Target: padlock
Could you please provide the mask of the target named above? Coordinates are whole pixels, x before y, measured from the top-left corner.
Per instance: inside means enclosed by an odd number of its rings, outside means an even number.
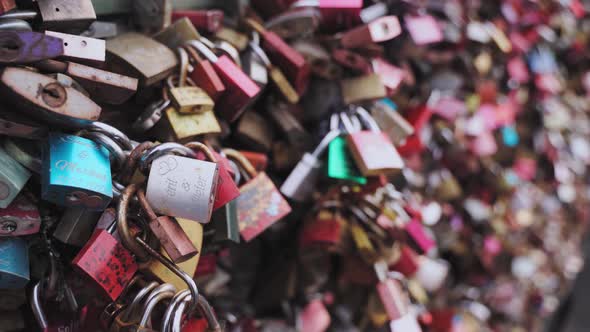
[[[172,24],[163,29],[154,35],[153,38],[157,41],[165,45],[169,48],[173,50],[183,46],[187,42],[191,40],[197,40],[201,37],[199,33],[195,27],[188,18],[184,18],[176,21]]]
[[[362,56],[352,51],[345,49],[334,49],[331,55],[333,60],[340,65],[356,73],[363,74],[369,74],[373,71],[370,62]],[[380,73],[376,69],[375,72]]]
[[[157,238],[171,260],[175,263],[183,262],[195,256],[198,252],[191,240],[183,230],[176,219],[166,216],[157,216],[148,203],[143,189],[139,189],[137,192],[137,197],[140,203],[144,215],[148,220],[148,224],[152,232]]]
[[[160,120],[154,129],[155,134],[158,139],[165,142],[174,141],[187,142],[199,135],[220,133],[221,129],[220,125],[213,111],[196,114],[181,114],[172,107],[168,107],[164,104],[163,111],[159,111],[163,108],[159,107],[149,111],[156,113],[163,112]]]
[[[345,104],[353,103],[386,97],[387,93],[385,86],[383,83],[379,74],[375,73],[358,77],[341,80],[340,85],[343,99]]]
[[[319,176],[320,176],[322,168],[322,163],[320,159],[321,155],[328,149],[330,142],[340,135],[340,130],[333,130],[326,135],[312,153],[305,153],[301,160],[289,175],[282,185],[280,191],[287,197],[293,200],[301,202],[308,200],[312,194]]]
[[[393,65],[389,62],[382,58],[374,58],[371,62],[372,67],[372,71],[379,74],[383,83],[387,89],[388,95],[392,95],[397,92],[402,83],[409,79],[407,77],[407,72],[405,69],[397,67]]]
[[[438,259],[434,259],[427,256],[419,256],[419,266],[417,272],[416,270],[415,279],[429,292],[435,292],[440,289],[443,285],[448,275],[450,267],[446,261]]]
[[[151,33],[162,30],[164,28],[170,25],[171,21],[172,4],[172,0],[147,0],[143,1],[132,1],[131,10],[132,8],[133,21],[143,33]]]
[[[414,128],[409,122],[385,101],[381,100],[374,103],[374,107],[372,109],[372,113],[375,120],[379,124],[382,131],[387,134],[391,141],[395,145],[400,145],[406,138],[414,133]]]
[[[243,143],[247,147],[255,151],[267,152],[271,149],[271,145],[275,136],[273,128],[264,117],[253,111],[247,111],[240,119],[234,134],[235,138]]]
[[[216,38],[231,44],[233,46],[240,51],[244,51],[248,46],[249,39],[248,39],[247,35],[231,28],[226,26],[224,26],[219,29],[214,34]]]
[[[106,296],[114,301],[119,297],[127,285],[132,279],[138,268],[137,263],[131,252],[122,245],[112,234],[116,230],[117,224],[117,220],[110,225],[108,230],[102,229],[96,229],[86,244],[78,253],[72,261],[73,268],[93,282],[92,285],[102,296]]]
[[[84,0],[73,2],[66,0],[39,0],[37,3],[41,17],[41,28],[45,30],[68,31],[82,31],[88,28],[92,22],[96,20],[96,14],[92,2],[89,0]]]
[[[0,210],[0,236],[20,236],[38,233],[40,228],[41,220],[37,206],[29,200],[28,196],[23,193],[14,199],[9,206]]]
[[[422,332],[422,329],[416,317],[413,313],[409,313],[396,320],[390,322],[389,325],[390,331],[395,332]]]
[[[254,101],[260,92],[260,88],[239,68],[225,55],[218,57],[204,44],[198,41],[191,41],[186,44],[192,47],[211,62],[216,72],[219,76],[226,87],[226,91],[219,100],[216,106],[216,112],[222,117],[231,122],[235,121]]]
[[[359,223],[359,222],[353,219],[349,226],[349,230],[353,240],[354,245],[360,256],[366,263],[371,264],[377,260],[378,256],[377,252],[367,233]]]
[[[111,302],[103,311],[100,318],[102,322],[101,327],[110,332],[119,332],[130,328],[133,324],[137,324],[140,320],[141,314],[140,308],[146,303],[148,298],[152,298],[157,293],[174,290],[173,286],[165,284],[161,285],[155,281],[150,282],[141,287],[143,280],[136,275],[129,283],[119,298],[115,302]],[[123,299],[126,297],[131,297],[127,300]],[[134,288],[139,288],[135,293]]]
[[[0,251],[4,257],[0,262],[0,288],[5,289],[19,289],[24,288],[30,279],[29,258],[28,246],[26,241],[17,237],[8,237],[4,238],[0,238]]]
[[[182,318],[186,313],[186,317],[190,317],[195,316],[193,312],[197,309],[205,318],[195,321],[195,318],[190,318],[182,328],[183,332],[204,329],[206,326],[206,331],[217,332],[225,331],[225,324],[220,324],[213,309],[207,300],[201,295],[199,295],[197,302],[197,308],[192,307],[188,305],[192,299],[192,295],[187,291],[183,291],[176,294],[170,304],[172,310],[167,310],[167,313],[174,311],[174,317],[168,318],[165,316],[162,323],[162,331],[166,330],[166,326],[173,331],[181,331],[181,326]],[[204,324],[199,323],[204,320]]]
[[[341,244],[342,235],[345,228],[345,222],[341,214],[341,203],[336,201],[325,201],[317,208],[319,209],[310,222],[305,223],[299,238],[299,245],[304,246],[313,245],[323,247],[327,246],[329,251],[335,251],[337,247]]]
[[[174,22],[180,19],[185,17],[189,19],[196,29],[200,29],[206,31],[210,33],[214,33],[218,31],[222,26],[224,15],[223,11],[219,10],[176,10],[172,12],[171,20]]]
[[[246,19],[246,23],[254,30],[259,33],[262,38],[262,47],[266,52],[271,62],[275,64],[284,71],[285,75],[293,86],[296,92],[300,95],[306,90],[309,78],[310,71],[310,67],[305,60],[302,55],[290,46],[280,37],[276,33],[267,30],[259,23],[251,19]]]
[[[0,63],[15,64],[29,63],[37,61],[55,58],[64,55],[64,48],[62,40],[56,37],[49,36],[41,33],[29,31],[0,31],[0,47],[3,51],[0,55]]]
[[[404,166],[404,162],[395,148],[387,136],[381,132],[375,120],[371,118],[367,111],[360,107],[357,107],[356,112],[371,130],[369,131],[363,131],[347,136],[347,138],[351,152],[361,172],[365,176],[373,176],[381,174],[391,174],[401,170]]]
[[[91,210],[104,210],[112,198],[111,170],[108,150],[90,140],[76,136],[57,133],[50,133],[46,152],[43,159],[42,188],[42,198],[60,205],[85,207]]]
[[[443,39],[443,35],[442,30],[438,23],[433,16],[428,15],[414,16],[410,16],[408,15],[404,17],[405,25],[411,36],[415,44],[419,45],[423,45],[433,43],[441,42]]]
[[[96,211],[91,211],[81,207],[67,208],[53,233],[53,237],[66,244],[67,244],[79,247],[83,247],[89,240],[95,228],[97,222],[101,215],[101,213]]]
[[[436,243],[432,236],[426,232],[424,227],[420,221],[416,218],[412,218],[409,222],[404,225],[404,230],[409,236],[413,243],[415,243],[419,249],[419,253],[428,254],[436,245]]]
[[[70,87],[64,86],[57,81],[49,77],[23,68],[8,67],[3,69],[0,75],[0,89],[2,94],[9,99],[21,109],[33,116],[55,124],[66,125],[70,127],[78,127],[87,124],[91,121],[97,120],[102,109],[90,99],[78,91]]]
[[[138,80],[134,78],[110,72],[84,65],[72,62],[61,62],[50,60],[35,63],[36,67],[44,71],[64,73],[77,81],[89,93],[93,100],[116,105],[121,104],[128,100],[137,90]]]
[[[109,70],[134,77],[138,77],[142,86],[150,86],[162,80],[171,74],[175,69],[178,64],[177,58],[169,48],[153,39],[141,34],[135,33],[127,33],[108,40],[106,44],[107,56],[107,63]]]
[[[293,8],[307,7],[311,6],[319,9],[322,19],[322,29],[330,31],[339,30],[343,28],[349,28],[358,25],[360,22],[360,14],[363,6],[363,2],[359,0],[347,0],[343,1],[325,0],[300,0],[292,4]]]
[[[265,28],[277,34],[282,38],[287,40],[294,39],[298,37],[309,36],[313,34],[318,28],[321,18],[320,12],[314,8],[296,8],[284,12],[276,16],[265,22]]]
[[[295,104],[299,101],[299,96],[290,83],[286,78],[281,70],[277,67],[272,64],[264,51],[256,44],[250,41],[249,46],[254,52],[262,61],[265,66],[270,77],[279,91],[288,102]]]
[[[344,135],[339,135],[328,145],[328,153],[327,174],[329,178],[351,181],[363,185],[367,183],[367,178],[362,176],[355,163],[350,152],[347,140]],[[344,126],[345,134],[354,134],[357,130],[345,113],[336,114],[336,113],[331,116],[330,123],[331,130],[337,130],[341,122]]]
[[[310,148],[312,143],[312,138],[311,136],[296,117],[293,111],[296,111],[295,106],[289,104],[278,99],[269,98],[267,106],[269,116],[273,119],[275,124],[280,130],[286,138],[289,143],[295,146],[298,146],[304,149]]]
[[[167,80],[167,84],[169,88],[169,96],[172,104],[179,113],[186,114],[201,113],[213,111],[214,102],[205,92],[204,90],[196,86],[191,80],[187,80],[188,62],[188,53],[182,48],[178,48],[181,65],[180,74],[178,77],[178,85],[174,87],[172,75]]]
[[[213,233],[211,240],[211,243],[225,245],[232,242],[235,243],[240,243],[240,237],[238,221],[237,204],[236,200],[232,200],[217,210],[212,213],[212,222],[205,226],[205,233],[212,229]]]
[[[45,125],[30,119],[28,117],[11,112],[7,112],[3,110],[0,110],[0,134],[7,136],[31,139],[40,139],[47,136],[47,129]]]
[[[257,236],[267,228],[292,211],[291,208],[270,179],[264,172],[256,173],[256,171],[245,157],[235,150],[229,149],[222,149],[227,157],[233,160],[243,168],[251,179],[240,187],[240,195],[237,199],[238,219],[238,224],[240,229],[240,233],[243,239],[248,242]]]
[[[69,60],[80,61],[80,60],[85,61],[104,62],[106,57],[106,50],[105,41],[100,39],[86,37],[46,30],[45,35],[61,39],[63,43],[64,52],[62,57]]]
[[[203,147],[209,160],[214,161],[204,161],[196,159],[171,155],[158,156],[167,146],[163,144],[148,150],[142,159],[147,164],[151,163],[151,166],[147,183],[147,199],[154,211],[166,215],[206,223],[210,221],[218,180],[218,166],[214,157],[207,148]],[[180,147],[188,150],[190,154],[194,156],[194,152],[188,148]],[[174,146],[174,143],[166,143],[170,146]]]
[[[354,28],[343,33],[340,39],[341,47],[348,48],[355,48],[363,46],[370,43],[378,43],[393,39],[401,34],[401,27],[398,18],[395,16],[386,16],[377,19],[365,25]]]
[[[254,51],[248,48],[242,55],[240,59],[242,64],[242,70],[262,89],[264,89],[268,83],[268,71],[266,67],[262,62],[262,61]]]
[[[173,291],[164,291],[156,294],[145,303],[142,314],[139,320],[139,322],[132,327],[133,330],[139,332],[152,332],[157,330],[151,328],[151,317],[157,304],[162,301],[172,299],[176,293]]]
[[[390,321],[396,320],[402,317],[408,313],[409,299],[407,295],[403,290],[399,281],[388,276],[388,265],[383,261],[379,261],[373,265],[379,281],[376,287],[378,295]]]
[[[189,75],[193,82],[204,90],[209,96],[209,97],[215,101],[219,99],[219,97],[223,95],[225,91],[225,86],[222,82],[220,77],[215,71],[210,61],[203,59],[192,47],[185,46],[185,49],[189,54],[193,69]]]
[[[67,288],[64,298],[68,306],[68,313],[60,310],[59,305],[55,306],[46,306],[51,311],[52,315],[46,315],[43,305],[42,293],[43,293],[42,285],[43,281],[39,281],[32,289],[30,299],[30,304],[33,315],[38,326],[44,332],[77,331],[79,332],[78,305],[71,289]]]
[[[0,149],[0,208],[7,208],[17,196],[28,180],[31,175],[29,171],[11,157],[2,149]]]

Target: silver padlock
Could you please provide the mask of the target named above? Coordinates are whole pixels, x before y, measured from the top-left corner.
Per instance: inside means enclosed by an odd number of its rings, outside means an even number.
[[[152,151],[146,152],[146,159],[152,159],[148,180],[146,196],[154,211],[164,215],[206,223],[210,221],[218,178],[218,166],[216,162],[205,161],[192,158],[183,157],[160,151],[160,156],[156,158],[152,157]],[[164,143],[170,146],[178,146],[174,143]]]
[[[303,202],[310,198],[316,183],[317,179],[320,174],[322,168],[322,164],[320,157],[327,149],[331,141],[340,135],[340,130],[333,130],[328,133],[312,153],[305,153],[300,161],[292,171],[280,188],[281,193],[285,196],[295,201]]]

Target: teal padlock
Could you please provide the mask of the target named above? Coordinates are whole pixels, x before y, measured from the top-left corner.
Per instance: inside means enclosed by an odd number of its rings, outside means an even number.
[[[30,272],[28,251],[27,242],[21,238],[15,237],[7,237],[5,238],[0,238],[0,289],[20,289],[25,287],[30,278]]]
[[[44,153],[42,175],[42,198],[55,204],[73,207],[82,207],[92,210],[102,210],[106,208],[112,199],[112,182],[109,152],[106,148],[88,139],[72,135],[57,133],[50,133],[48,145]]]
[[[328,177],[335,179],[351,181],[363,185],[367,183],[366,177],[363,177],[360,172],[351,156],[347,141],[345,136],[341,135],[330,142],[328,149],[328,154],[327,173]],[[330,120],[330,126],[332,131],[338,128],[340,123],[342,123],[347,134],[354,133],[355,129],[350,119],[345,113],[333,114]]]
[[[2,149],[0,149],[0,208],[6,208],[14,199],[26,183],[31,175],[29,171],[23,167],[20,163],[15,160]]]

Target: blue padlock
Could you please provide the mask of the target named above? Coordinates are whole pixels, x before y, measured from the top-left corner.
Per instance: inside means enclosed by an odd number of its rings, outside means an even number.
[[[17,289],[24,288],[30,279],[29,260],[27,243],[23,239],[16,237],[9,237],[5,238],[0,238],[0,289]]]
[[[111,169],[108,150],[102,146],[97,144],[91,140],[76,136],[58,133],[50,133],[48,146],[44,154],[42,176],[42,195],[43,199],[59,205],[84,207],[91,210],[102,210],[106,208],[112,199],[112,186]]]

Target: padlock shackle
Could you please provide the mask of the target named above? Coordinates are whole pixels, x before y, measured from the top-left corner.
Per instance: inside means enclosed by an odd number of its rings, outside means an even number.
[[[215,156],[208,146],[203,143],[195,141],[191,142],[185,143],[185,147],[189,148],[194,151],[195,150],[203,152],[208,160],[208,161],[216,163],[218,162],[217,158]]]
[[[147,285],[139,290],[133,299],[125,309],[120,313],[116,319],[118,322],[122,322],[123,324],[130,323],[129,320],[131,316],[138,308],[143,299],[155,289],[159,285],[154,280]]]
[[[162,118],[163,112],[172,103],[168,97],[167,90],[165,87],[163,90],[163,99],[150,103],[145,109],[133,123],[131,128],[136,132],[142,133],[147,131],[154,127],[157,122]]]
[[[123,150],[132,150],[133,146],[128,136],[118,129],[112,126],[102,122],[94,121],[85,128],[87,131],[98,132],[106,135],[120,145]]]
[[[134,239],[130,231],[128,220],[128,208],[131,200],[135,195],[138,189],[139,185],[135,184],[129,184],[123,191],[117,206],[117,230],[121,238],[122,244],[129,250],[136,255],[139,260],[144,262],[150,260],[150,254],[139,244]]]
[[[248,45],[255,55],[263,62],[264,66],[268,69],[272,66],[272,64],[266,53],[259,45],[251,41],[248,44]]]
[[[226,157],[232,159],[236,164],[244,169],[250,178],[254,178],[258,174],[255,168],[246,157],[237,150],[228,148],[221,149],[226,156]]]
[[[369,130],[373,132],[381,132],[379,126],[375,120],[369,113],[367,110],[362,107],[358,106],[355,109],[355,111],[364,122],[366,126],[368,126]]]
[[[162,156],[169,154],[174,154],[190,158],[197,159],[196,153],[192,150],[178,143],[167,142],[156,145],[151,148],[144,153],[139,160],[139,169],[145,174],[147,174],[152,162],[156,159]]]
[[[174,314],[178,310],[178,306],[181,302],[185,300],[186,296],[190,296],[190,291],[188,289],[177,292],[172,299],[171,299],[162,319],[161,328],[160,327],[161,332],[166,332],[173,331],[172,326]]]
[[[145,152],[155,146],[155,142],[147,141],[143,142],[134,148],[127,157],[123,166],[118,176],[118,180],[122,185],[126,185],[130,182],[133,175],[136,169],[139,159],[143,156]]]
[[[206,331],[213,332],[222,332],[221,326],[215,314],[213,309],[205,297],[199,294],[198,303],[198,309],[202,316],[206,319],[208,326]],[[180,327],[182,319],[186,307],[186,303],[192,301],[192,297],[188,291],[183,291],[181,296],[178,297],[180,301],[177,305],[177,309],[174,316],[172,323],[172,327],[170,331],[180,331]],[[188,311],[190,312],[186,315],[190,317],[193,311]]]
[[[324,152],[326,151],[329,146],[330,142],[331,142],[335,139],[340,136],[341,133],[340,130],[332,130],[323,138],[313,152],[312,155],[314,158],[319,159]]]
[[[255,20],[251,18],[246,18],[244,21],[244,23],[255,31],[262,35],[267,32],[266,28],[260,23]]]
[[[36,18],[39,14],[37,11],[33,10],[13,10],[8,12],[1,15],[0,14],[0,19],[4,20],[7,19],[30,20],[32,20]]]
[[[143,212],[144,212],[150,223],[151,222],[158,219],[158,217],[151,206],[147,199],[145,194],[145,190],[142,188],[138,188],[136,195]]]
[[[102,133],[93,131],[83,131],[79,133],[80,136],[91,140],[97,144],[103,147],[110,153],[109,157],[112,159],[115,169],[119,169],[124,163],[126,159],[126,155],[121,146],[108,136]]]
[[[143,313],[139,322],[138,327],[141,328],[146,328],[154,309],[158,303],[167,299],[171,299],[175,293],[170,291],[164,291],[166,292],[161,292],[157,294],[152,298],[148,301],[144,307]]]
[[[178,83],[178,87],[180,87],[185,86],[185,85],[187,78],[189,66],[189,56],[187,52],[184,48],[180,47],[179,46],[176,50],[179,57],[179,64]]]
[[[34,316],[40,328],[44,330],[48,328],[48,323],[47,318],[42,308],[41,303],[41,280],[32,288],[31,295],[31,308]]]
[[[239,52],[233,45],[228,42],[221,40],[220,41],[216,41],[213,46],[214,46],[213,49],[223,52],[223,53],[231,58],[237,66],[241,68],[242,66]]]
[[[350,118],[346,113],[347,112],[340,112],[339,115],[340,121],[343,125],[345,129],[345,131],[349,134],[351,134],[357,131],[354,127],[354,126]]]
[[[190,40],[185,43],[185,46],[191,47],[202,55],[208,60],[213,63],[217,62],[218,58],[213,51],[202,42],[203,41],[197,40]]]
[[[0,31],[32,31],[32,27],[29,23],[25,21],[20,19],[6,18],[7,19],[2,19],[0,22]]]
[[[140,238],[136,236],[135,240],[137,244],[151,256],[161,262],[164,266],[170,270],[184,281],[187,285],[191,293],[193,299],[198,299],[199,294],[198,289],[195,282],[191,277],[168,258],[162,255],[156,250],[154,249]],[[197,301],[192,301],[190,307],[192,312],[198,305]]]

